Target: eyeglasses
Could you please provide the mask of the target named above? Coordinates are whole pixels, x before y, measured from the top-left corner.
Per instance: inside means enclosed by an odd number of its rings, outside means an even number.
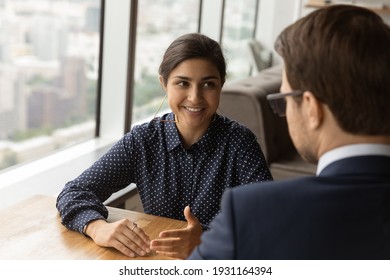
[[[286,101],[285,97],[290,96],[299,96],[303,94],[303,91],[301,91],[297,90],[289,93],[280,93],[270,94],[266,96],[267,99],[274,113],[281,117],[285,116],[286,114]]]

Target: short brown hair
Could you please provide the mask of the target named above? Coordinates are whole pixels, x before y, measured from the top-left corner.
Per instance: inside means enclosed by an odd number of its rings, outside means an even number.
[[[365,8],[347,5],[332,5],[313,12],[286,28],[278,37],[275,44],[275,49],[283,57],[287,78],[292,88],[298,90],[309,90],[322,102],[327,104],[343,130],[350,133],[365,135],[390,135],[390,116],[389,112],[390,96],[390,28],[379,15]]]

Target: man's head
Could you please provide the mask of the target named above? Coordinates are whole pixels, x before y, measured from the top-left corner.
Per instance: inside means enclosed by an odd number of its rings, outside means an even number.
[[[390,103],[390,27],[375,13],[367,9],[359,7],[346,5],[334,5],[317,10],[302,18],[282,31],[275,43],[275,48],[282,57],[285,65],[285,81],[281,91],[303,91],[302,95],[285,98],[299,106],[306,96],[310,96],[326,110],[320,114],[329,114],[333,119],[339,130],[351,135],[368,136],[377,136],[390,135],[390,115],[387,111]],[[287,114],[289,125],[292,117]],[[290,134],[299,133],[293,131],[290,127]]]

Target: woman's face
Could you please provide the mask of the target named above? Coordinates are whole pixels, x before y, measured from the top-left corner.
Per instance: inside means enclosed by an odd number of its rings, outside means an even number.
[[[220,97],[222,86],[221,78],[216,66],[204,59],[195,58],[183,61],[171,72],[168,78],[166,87],[163,85],[168,97],[168,103],[176,118],[178,128],[207,129],[219,105]]]

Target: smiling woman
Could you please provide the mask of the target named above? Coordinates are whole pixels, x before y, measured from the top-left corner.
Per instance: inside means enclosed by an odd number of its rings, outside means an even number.
[[[175,120],[183,142],[184,147],[188,148],[199,140],[208,128],[211,121],[214,116],[219,105],[221,90],[226,78],[226,62],[220,45],[206,36],[195,33],[191,33],[179,37],[169,46],[165,53],[159,69],[160,78],[160,82],[168,97],[168,103],[175,116]]]
[[[254,134],[247,128],[240,124],[216,113],[219,103],[219,98],[226,73],[225,59],[218,43],[207,36],[197,33],[192,33],[179,37],[168,47],[160,67],[160,80],[166,92],[172,111],[147,123],[135,126],[102,157],[73,181],[68,182],[58,197],[57,206],[65,226],[90,236],[97,244],[114,248],[131,257],[144,255],[152,250],[169,257],[186,258],[195,246],[199,244],[202,231],[208,229],[208,224],[219,211],[221,196],[225,189],[249,183],[272,179],[262,152]],[[150,240],[141,227],[134,228],[134,224],[128,220],[111,223],[106,222],[107,210],[102,203],[112,194],[132,183],[137,186],[145,213],[188,221],[187,228],[161,232],[158,239]]]
[[[188,148],[200,139],[207,129],[218,108],[222,86],[222,80],[214,64],[206,59],[189,59],[179,64],[170,74],[167,84],[161,84],[168,95],[168,103],[174,114],[177,124],[176,124],[183,141],[183,145]]]

